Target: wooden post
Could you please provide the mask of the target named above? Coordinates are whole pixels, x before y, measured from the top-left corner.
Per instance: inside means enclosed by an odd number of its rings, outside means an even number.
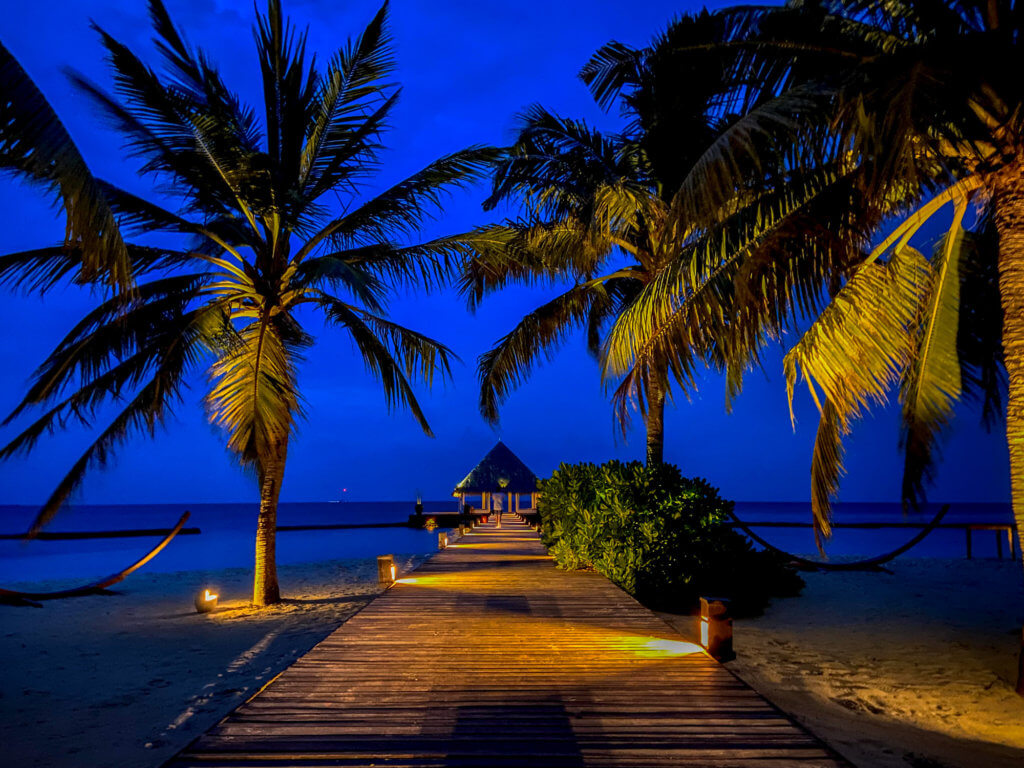
[[[733,621],[729,613],[729,601],[721,598],[700,597],[700,643],[712,657],[720,661],[726,661],[736,658],[733,649]]]
[[[967,559],[972,559],[972,531],[970,526],[965,527],[966,541],[966,555]]]
[[[377,560],[378,566],[378,575],[379,583],[387,587],[392,585],[396,579],[397,571],[392,554],[378,556]]]
[[[1015,541],[1013,533],[1013,529],[1011,525],[1006,530],[1008,541],[1009,551],[1009,555],[1011,560],[1016,560],[1016,552]]]
[[[996,543],[997,555],[998,559],[1003,559],[1003,553],[1002,540],[1001,536],[1002,532],[998,530],[994,531],[996,539]]]

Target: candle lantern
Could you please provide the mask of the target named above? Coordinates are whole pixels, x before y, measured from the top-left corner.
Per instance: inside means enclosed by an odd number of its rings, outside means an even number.
[[[459,527],[459,537],[465,536],[467,532],[467,526],[464,524],[460,524]]]
[[[448,545],[448,536],[447,532],[443,531],[438,533],[438,547],[439,551],[445,549]]]
[[[720,661],[726,661],[736,658],[733,649],[733,620],[729,612],[729,601],[722,598],[700,597],[700,643],[708,652],[711,656]]]
[[[203,614],[213,612],[217,606],[218,600],[218,595],[210,592],[210,589],[204,589],[196,595],[194,603],[197,612]]]
[[[379,583],[387,587],[392,585],[395,581],[397,576],[397,571],[392,554],[378,556],[377,560],[378,566],[378,575]]]

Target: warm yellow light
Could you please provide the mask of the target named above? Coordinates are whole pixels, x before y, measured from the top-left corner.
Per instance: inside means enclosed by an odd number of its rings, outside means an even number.
[[[696,645],[690,642],[659,639],[645,643],[644,648],[653,655],[683,655],[696,653],[700,653],[702,649]]]
[[[627,651],[644,658],[661,658],[701,653],[702,649],[694,643],[660,638],[637,636],[621,636],[612,639],[611,646],[615,648]]]
[[[703,647],[707,648],[709,640],[709,620],[706,618],[702,618],[700,622],[700,633],[701,637],[700,642]]]
[[[397,579],[395,583],[404,584],[413,584],[418,583],[419,579],[410,577],[404,577],[406,578]]]
[[[396,567],[393,563],[390,568],[392,582],[396,580]]]
[[[217,608],[218,595],[210,592],[211,591],[207,588],[196,594],[194,601],[194,605],[197,612],[203,614],[212,612]]]

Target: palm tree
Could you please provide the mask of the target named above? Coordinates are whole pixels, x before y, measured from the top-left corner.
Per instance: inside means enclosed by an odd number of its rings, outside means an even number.
[[[791,241],[775,267],[789,288],[818,297],[803,310],[791,303],[788,323],[806,331],[785,358],[790,397],[801,372],[821,413],[812,466],[812,503],[819,532],[828,535],[830,508],[842,469],[842,438],[867,408],[885,402],[893,389],[900,391],[905,456],[903,496],[907,504],[919,504],[931,475],[936,443],[961,398],[981,399],[986,422],[996,421],[1005,384],[1004,361],[1010,377],[1006,411],[1015,517],[1024,531],[1024,409],[1024,371],[1018,342],[1024,285],[1014,226],[1022,170],[1021,85],[1007,74],[1020,65],[1019,16],[1013,3],[851,1],[723,11],[743,19],[728,38],[707,43],[731,60],[729,77],[751,100],[766,103],[804,102],[799,122],[776,131],[776,145],[790,144],[787,174],[775,183],[790,184],[790,175],[833,164],[857,180],[846,213],[859,218],[846,259],[827,261],[821,255],[831,249],[827,230]],[[772,291],[732,292],[724,303],[712,288],[733,278],[753,261],[755,251],[729,247],[716,253],[690,247],[657,278],[610,333],[610,341],[627,352],[613,361],[612,371],[642,362],[653,339],[686,337],[689,316],[719,313],[739,328],[766,308],[779,319],[765,326],[777,334],[786,316],[785,295]],[[910,242],[934,213],[953,207],[952,226],[929,260]],[[732,151],[742,157],[760,153],[756,141],[742,141]],[[724,354],[740,364],[750,347],[723,345]],[[899,222],[877,246],[872,237],[893,219]],[[768,184],[772,176],[753,176],[747,184]],[[705,46],[678,55],[706,56]],[[684,343],[668,357],[689,355]]]
[[[510,202],[521,205],[523,218],[488,229],[476,243],[477,256],[466,264],[462,286],[474,309],[485,295],[513,282],[573,283],[567,291],[527,315],[479,361],[481,412],[489,421],[496,422],[500,403],[522,382],[542,355],[549,358],[573,329],[586,328],[590,352],[602,359],[605,329],[624,311],[703,226],[734,216],[727,229],[735,230],[743,216],[768,211],[777,201],[746,199],[726,210],[722,196],[700,209],[680,208],[678,190],[688,174],[699,173],[714,155],[714,141],[733,118],[720,108],[727,58],[716,53],[687,59],[686,88],[680,88],[680,67],[675,51],[694,40],[717,39],[728,33],[729,23],[724,16],[705,12],[680,18],[646,48],[635,49],[613,41],[597,51],[580,73],[596,100],[605,110],[618,105],[627,124],[623,132],[605,135],[581,121],[560,117],[536,105],[523,116],[515,144],[496,166],[493,193],[484,207]],[[670,363],[666,355],[654,354],[638,359],[624,374],[614,396],[617,418],[625,431],[631,402],[639,405],[645,421],[647,463],[663,461],[665,399],[669,395]],[[690,347],[697,359],[715,359],[713,346],[695,342]],[[693,361],[675,368],[676,377],[692,386]]]
[[[31,450],[42,434],[75,421],[91,426],[101,406],[111,401],[125,404],[65,476],[37,515],[32,533],[49,521],[79,485],[88,469],[105,464],[116,447],[138,431],[153,434],[178,402],[188,377],[205,367],[211,384],[204,400],[210,420],[224,431],[230,449],[257,477],[260,494],[253,601],[259,607],[281,599],[275,564],[276,513],[292,431],[303,410],[296,373],[302,354],[314,341],[302,324],[304,313],[317,310],[327,323],[347,331],[370,373],[379,380],[388,406],[407,406],[424,431],[431,434],[412,384],[448,375],[451,352],[439,342],[388,320],[386,303],[393,286],[438,286],[466,248],[466,239],[455,236],[408,244],[426,218],[440,206],[443,191],[478,178],[494,159],[494,151],[476,148],[445,156],[408,178],[370,197],[357,192],[376,169],[380,134],[399,93],[385,82],[394,68],[384,5],[358,37],[342,47],[320,71],[306,53],[306,41],[284,19],[279,0],[270,0],[254,31],[265,99],[260,114],[229,90],[208,55],[189,46],[172,22],[161,0],[149,3],[163,70],[154,72],[129,49],[99,28],[116,81],[113,96],[77,76],[75,80],[123,135],[129,151],[175,200],[170,208],[103,182],[97,182],[123,236],[163,233],[183,244],[179,248],[126,243],[131,288],[111,294],[70,331],[39,368],[25,397],[7,421],[32,408],[43,413],[0,452],[0,458]],[[0,280],[44,290],[75,269],[82,259],[76,250],[58,246],[0,258]],[[331,212],[334,199],[343,200],[341,213]]]
[[[497,422],[499,403],[525,378],[541,354],[550,355],[574,328],[586,327],[590,351],[599,355],[603,325],[631,300],[656,267],[661,248],[659,220],[664,221],[665,208],[654,192],[654,185],[634,143],[621,136],[605,136],[581,122],[562,118],[535,106],[525,117],[516,143],[497,167],[494,195],[487,201],[488,208],[515,194],[538,199],[526,221],[512,222],[487,230],[491,240],[479,242],[476,257],[466,263],[463,286],[472,307],[477,307],[485,294],[513,281],[525,282],[573,280],[572,287],[527,315],[479,361],[481,413],[491,422]],[[664,371],[654,364],[647,366],[644,381],[652,392],[645,413],[647,463],[663,461]],[[616,252],[628,254],[629,262],[618,267],[609,263]]]

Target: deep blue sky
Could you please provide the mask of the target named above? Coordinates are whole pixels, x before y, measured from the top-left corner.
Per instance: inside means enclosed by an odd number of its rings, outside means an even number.
[[[406,412],[387,413],[379,391],[338,331],[326,330],[308,356],[300,380],[310,413],[292,447],[282,499],[293,501],[336,500],[346,486],[348,499],[408,499],[420,488],[426,498],[442,498],[500,435],[539,475],[549,473],[559,462],[642,457],[643,432],[618,440],[596,366],[577,337],[508,401],[498,433],[483,422],[476,409],[475,360],[545,293],[521,289],[494,298],[472,317],[453,294],[400,298],[393,306],[393,317],[450,344],[462,359],[451,384],[421,396],[437,439],[426,438]],[[601,0],[429,0],[396,0],[391,11],[403,95],[388,143],[380,186],[395,182],[439,155],[472,143],[507,143],[517,112],[533,102],[614,129],[618,116],[599,113],[576,74],[593,50],[611,39],[643,45],[677,13],[700,6],[660,0],[630,3]],[[790,425],[779,355],[768,355],[765,374],[753,372],[731,415],[724,413],[721,379],[708,375],[692,403],[682,398],[667,416],[666,456],[688,474],[707,477],[729,497],[745,500],[806,500],[816,414],[806,395],[800,398],[796,433]],[[109,83],[96,35],[88,28],[89,17],[135,49],[151,55],[150,31],[143,0],[8,2],[0,19],[0,36],[55,105],[95,171],[139,192],[150,189],[122,159],[117,136],[99,127],[87,103],[72,90],[61,71],[70,65],[104,85]],[[158,440],[133,439],[110,469],[92,474],[78,500],[88,503],[238,501],[256,498],[253,481],[239,470],[199,407],[202,377]],[[5,294],[0,301],[0,410],[7,412],[16,404],[35,365],[93,302],[88,295],[71,289],[39,299]],[[254,100],[257,70],[251,34],[253,15],[250,0],[166,0],[171,12],[192,43],[205,47],[222,66],[227,81]],[[1006,501],[1009,495],[1007,452],[1002,434],[985,435],[970,410],[958,420],[932,500]],[[896,416],[889,411],[864,422],[850,442],[843,501],[898,501],[899,465]],[[44,440],[33,456],[0,464],[0,503],[40,503],[87,443],[88,435],[78,430]],[[366,0],[290,0],[284,8],[300,26],[311,25],[311,47],[325,57],[364,26],[378,5]],[[0,178],[0,210],[4,211],[0,253],[52,244],[63,230],[44,200]],[[456,231],[488,220],[480,209],[483,190],[455,196],[445,216],[428,234]],[[26,421],[0,431],[6,443]]]

